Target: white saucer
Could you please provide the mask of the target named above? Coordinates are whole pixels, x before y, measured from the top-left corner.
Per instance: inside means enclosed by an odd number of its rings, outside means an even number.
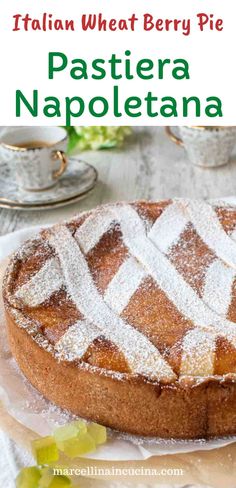
[[[87,163],[73,157],[69,159],[68,168],[66,172],[56,185],[49,189],[35,192],[31,191],[27,191],[19,188],[14,181],[9,165],[3,162],[0,163],[0,207],[24,210],[37,210],[49,208],[54,208],[65,205],[68,205],[77,201],[86,196],[95,186],[97,179],[97,173],[96,169]]]

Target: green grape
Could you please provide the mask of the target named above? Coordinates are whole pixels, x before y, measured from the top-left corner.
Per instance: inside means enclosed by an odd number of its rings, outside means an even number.
[[[63,442],[63,451],[68,457],[72,458],[72,459],[88,453],[94,451],[96,448],[95,442],[93,438],[87,433],[85,433],[81,432],[76,438],[70,439],[67,440]]]
[[[55,441],[53,437],[50,436],[38,439],[32,441],[32,449],[33,453],[38,465],[50,464],[57,461],[59,457],[59,454],[57,446]]]
[[[41,477],[41,474],[39,468],[35,467],[29,467],[27,468],[23,468],[18,475],[16,479],[16,488],[38,488],[38,483]]]
[[[92,437],[97,445],[102,444],[104,444],[107,440],[107,431],[105,427],[96,423],[92,423],[88,425],[88,432]]]

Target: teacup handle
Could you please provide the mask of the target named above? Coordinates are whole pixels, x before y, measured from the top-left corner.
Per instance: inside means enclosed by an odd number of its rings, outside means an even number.
[[[57,150],[53,152],[52,157],[54,161],[59,160],[60,160],[61,164],[60,168],[59,169],[54,171],[53,173],[53,177],[54,179],[58,179],[65,171],[67,167],[68,163],[68,160],[64,152],[60,150]]]
[[[166,133],[170,139],[171,141],[180,146],[184,146],[183,140],[175,135],[172,131],[171,127],[167,126],[165,129]]]

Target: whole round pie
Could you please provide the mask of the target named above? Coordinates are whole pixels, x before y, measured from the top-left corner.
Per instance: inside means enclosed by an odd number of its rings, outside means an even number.
[[[5,277],[3,290],[10,341],[12,352],[25,376],[47,399],[79,416],[95,421],[120,431],[145,436],[157,436],[165,438],[202,438],[236,434],[236,209],[221,203],[214,205],[200,201],[178,199],[159,202],[142,202],[109,204],[79,215],[67,223],[58,224],[44,230],[35,238],[26,242],[11,259]]]

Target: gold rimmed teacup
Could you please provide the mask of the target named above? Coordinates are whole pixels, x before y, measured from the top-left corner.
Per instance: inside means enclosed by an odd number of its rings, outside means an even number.
[[[219,167],[228,163],[234,147],[236,143],[236,126],[178,126],[179,136],[174,133],[171,127],[166,127],[166,132],[169,138],[176,144],[185,148],[191,163],[198,166],[209,168]]]
[[[1,158],[10,165],[11,170],[19,186],[25,190],[34,191],[41,191],[54,186],[65,171],[68,163],[66,155],[68,140],[67,132],[63,128],[57,127],[25,127],[15,129],[5,133],[1,138],[0,153]]]

